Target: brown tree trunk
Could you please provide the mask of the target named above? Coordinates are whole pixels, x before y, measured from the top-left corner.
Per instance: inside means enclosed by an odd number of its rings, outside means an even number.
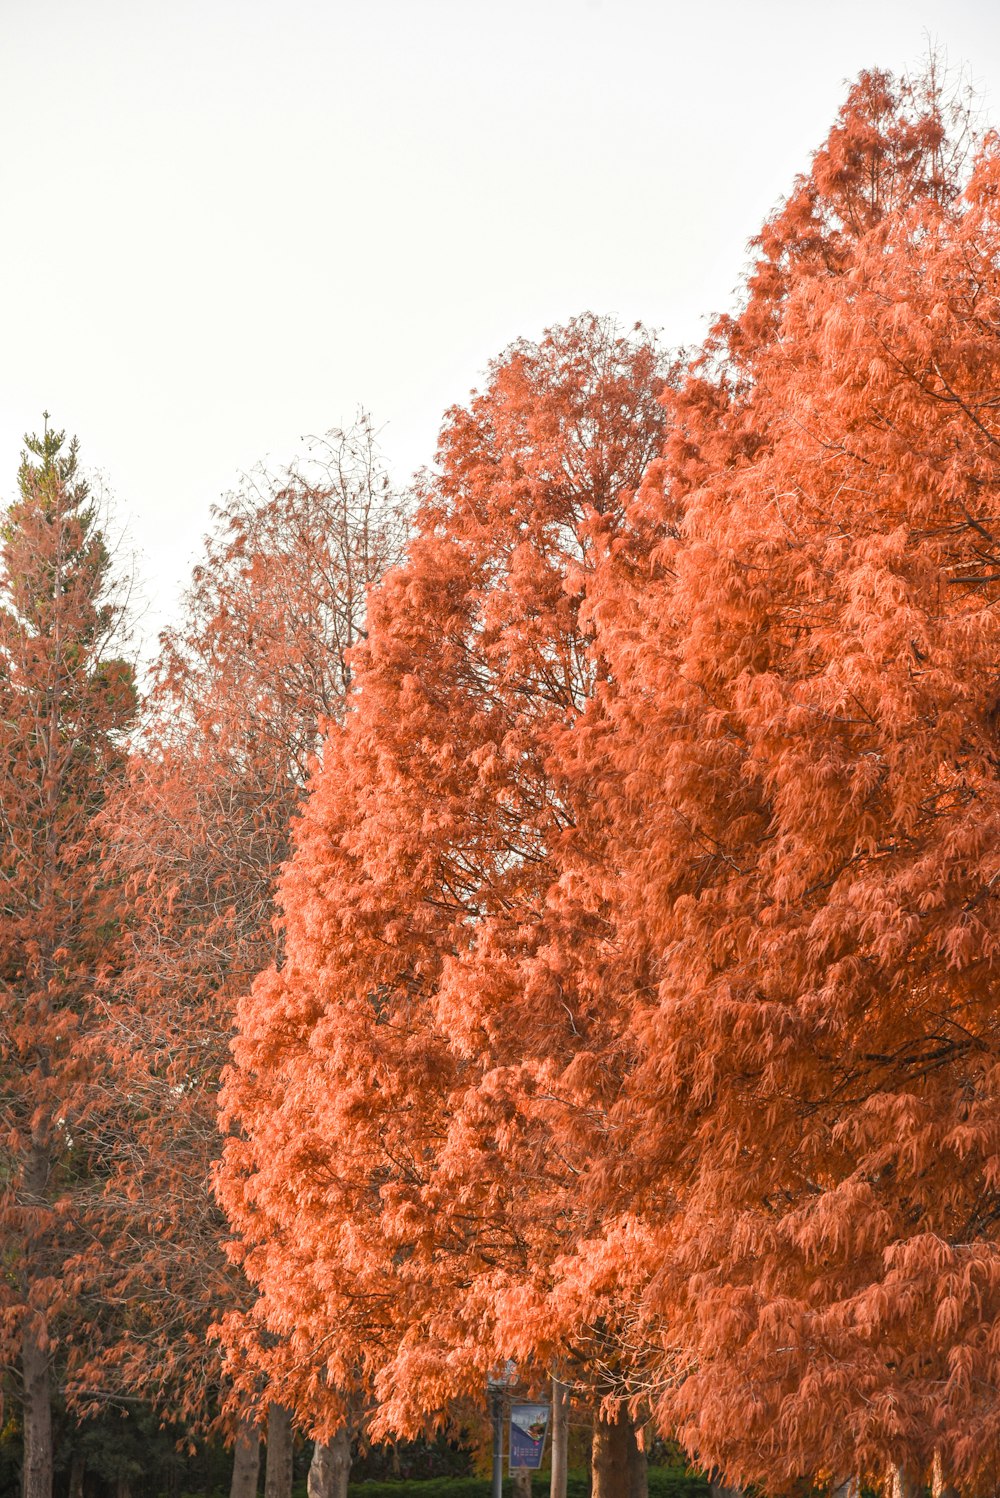
[[[351,1438],[349,1429],[343,1426],[329,1442],[316,1441],[308,1475],[307,1492],[308,1498],[346,1498],[351,1464]]]
[[[21,1366],[23,1385],[23,1498],[52,1498],[53,1462],[51,1399],[48,1354],[43,1348],[39,1325],[28,1314],[22,1339]]]
[[[272,1403],[268,1408],[266,1443],[265,1498],[291,1498],[293,1474],[293,1436],[291,1412],[284,1406]]]
[[[351,1434],[348,1428],[344,1427],[336,1435],[331,1443],[332,1461],[334,1480],[332,1498],[347,1498],[351,1466]]]
[[[648,1498],[649,1489],[648,1472],[648,1459],[646,1451],[640,1448],[636,1436],[636,1426],[630,1418],[629,1423],[629,1498]]]
[[[512,1486],[514,1498],[531,1498],[531,1470],[526,1468],[511,1468],[510,1473],[512,1480]]]
[[[939,1451],[935,1452],[932,1464],[930,1487],[932,1498],[959,1498],[958,1491],[945,1477]],[[849,1498],[857,1498],[857,1487],[855,1487],[855,1493],[851,1494]]]
[[[634,1439],[631,1421],[624,1407],[620,1405],[610,1420],[601,1415],[595,1416],[592,1439],[592,1498],[630,1498],[630,1449]]]
[[[711,1498],[746,1498],[744,1489],[737,1485],[727,1485],[719,1476],[715,1475],[710,1479],[710,1490]]]
[[[569,1408],[569,1389],[553,1375],[552,1384],[552,1430],[550,1498],[566,1498],[567,1492]]]
[[[922,1490],[921,1478],[908,1469],[902,1466],[897,1466],[894,1470],[892,1476],[892,1487],[894,1498],[918,1498]]]
[[[72,1456],[68,1480],[68,1498],[83,1498],[85,1471],[85,1459],[79,1451],[75,1451]]]
[[[238,1427],[235,1446],[233,1471],[229,1498],[256,1498],[260,1463],[260,1434],[256,1425],[247,1420],[241,1420]]]

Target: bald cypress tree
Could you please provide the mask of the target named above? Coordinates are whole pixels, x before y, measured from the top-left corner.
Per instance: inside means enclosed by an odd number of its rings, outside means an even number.
[[[75,1187],[100,1091],[95,1082],[95,989],[114,922],[100,871],[98,816],[111,780],[123,767],[122,738],[135,708],[132,673],[114,653],[123,617],[109,552],[78,464],[77,443],[47,426],[41,436],[28,436],[18,477],[18,494],[3,517],[0,541],[0,1099],[0,1224],[6,1271],[0,1284],[0,1324],[5,1362],[18,1370],[24,1414],[24,1498],[49,1498],[52,1486],[51,1384],[53,1368],[72,1298],[79,1290],[71,1267],[81,1245],[85,1205]]]

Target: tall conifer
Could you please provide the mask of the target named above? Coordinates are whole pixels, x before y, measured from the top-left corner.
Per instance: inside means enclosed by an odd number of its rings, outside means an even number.
[[[18,496],[5,513],[0,540],[0,809],[0,1234],[4,1239],[6,1272],[0,1285],[0,1323],[5,1357],[19,1369],[23,1405],[25,1498],[49,1498],[52,1485],[51,1383],[54,1360],[76,1285],[68,1267],[79,1248],[81,1161],[91,1115],[99,1104],[92,1063],[94,988],[109,944],[109,912],[99,872],[98,812],[122,760],[121,739],[133,712],[132,672],[113,653],[122,618],[108,547],[78,467],[77,443],[47,426],[40,435],[28,437],[18,477]]]

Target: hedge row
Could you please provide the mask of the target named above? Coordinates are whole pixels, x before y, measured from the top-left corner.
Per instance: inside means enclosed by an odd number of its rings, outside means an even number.
[[[489,1477],[446,1477],[423,1480],[398,1481],[365,1481],[349,1485],[349,1498],[490,1498],[491,1486]],[[649,1498],[708,1498],[709,1485],[706,1479],[681,1468],[649,1467]],[[587,1471],[578,1470],[568,1473],[567,1498],[589,1498],[590,1480]],[[533,1473],[533,1490],[540,1498],[548,1492],[549,1472]],[[511,1479],[505,1476],[503,1487],[504,1498],[512,1498],[513,1489]]]

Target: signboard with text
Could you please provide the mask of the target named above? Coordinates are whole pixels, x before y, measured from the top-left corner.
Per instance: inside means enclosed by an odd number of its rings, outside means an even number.
[[[513,1468],[537,1469],[541,1467],[550,1408],[549,1404],[512,1404],[510,1414],[509,1466]]]

